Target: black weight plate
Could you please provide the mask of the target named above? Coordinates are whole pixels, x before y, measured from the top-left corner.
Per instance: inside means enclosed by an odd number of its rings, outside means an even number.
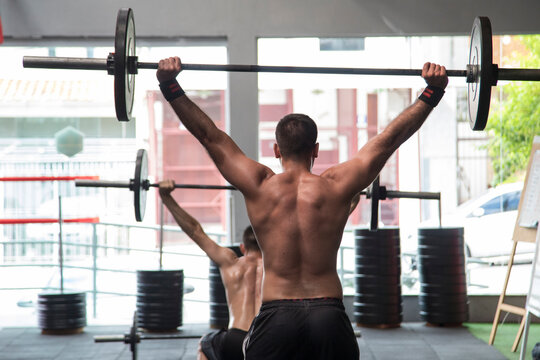
[[[418,238],[432,238],[436,239],[445,238],[456,238],[463,237],[464,233],[464,227],[427,227],[423,228],[418,228]]]
[[[361,313],[402,313],[402,307],[401,303],[395,304],[382,304],[366,303],[362,303],[354,302],[353,305],[354,310]]]
[[[400,264],[400,257],[395,255],[391,256],[375,256],[355,255],[355,264],[365,266],[395,266]]]
[[[464,280],[464,283],[448,284],[438,284],[420,283],[420,293],[431,294],[442,294],[440,295],[449,294],[455,294],[453,293],[461,294],[459,293],[466,294],[467,292],[467,285]]]
[[[386,294],[359,293],[354,295],[354,303],[378,304],[392,305],[393,304],[401,304],[402,300],[400,294],[397,294],[393,296],[390,296]]]
[[[477,68],[472,72],[475,75],[473,81],[468,83],[468,108],[470,125],[472,130],[484,130],[488,119],[491,96],[491,86],[496,84],[496,78],[493,72],[492,41],[492,34],[490,20],[486,17],[476,17],[473,24],[470,39],[469,65]]]
[[[425,267],[428,271],[432,268],[443,267],[453,267],[464,268],[465,263],[465,259],[464,255],[450,256],[444,256],[424,255],[420,255],[417,257],[419,266]]]
[[[428,246],[440,248],[446,248],[450,247],[457,248],[464,248],[464,241],[463,237],[432,237],[418,236],[418,246]]]
[[[86,317],[81,317],[79,318],[61,319],[55,318],[38,319],[38,324],[41,329],[59,330],[64,329],[75,329],[80,328],[86,326]]]
[[[355,255],[359,256],[378,257],[400,257],[400,248],[395,246],[388,247],[382,246],[381,247],[375,246],[364,246],[360,247],[355,247]]]
[[[376,295],[393,296],[397,296],[401,295],[401,285],[397,284],[389,285],[377,285],[379,284],[371,285],[357,284],[355,284],[355,295]]]
[[[420,293],[418,299],[419,303],[424,304],[442,305],[443,304],[468,304],[468,298],[466,293],[456,294],[430,294]]]
[[[148,174],[148,170],[147,155],[145,149],[139,149],[137,154],[136,161],[135,172],[133,181],[134,201],[135,215],[136,221],[141,221],[144,217],[146,204],[146,200],[147,190],[143,186],[145,180],[146,182]]]
[[[172,280],[179,279],[183,279],[183,270],[158,270],[160,271],[154,270],[137,270],[137,279],[143,280],[148,279],[153,281],[157,279]],[[144,151],[143,149],[138,151]]]
[[[403,317],[402,313],[396,314],[397,313],[387,314],[377,314],[361,312],[355,312],[353,313],[356,324],[361,324],[367,325],[390,324],[398,324],[402,322]]]
[[[431,276],[429,275],[438,276],[453,277],[457,277],[465,279],[465,275],[466,273],[464,265],[455,265],[457,266],[447,265],[436,266],[434,265],[426,266],[422,264],[419,264],[418,269],[419,274],[424,275]]]
[[[42,304],[45,303],[64,303],[64,304],[86,302],[86,293],[53,293],[51,294],[38,294],[38,303]]]
[[[400,275],[378,275],[358,274],[354,274],[354,280],[357,284],[364,285],[380,285],[384,286],[389,285],[400,285]]]
[[[442,275],[427,273],[419,273],[419,279],[420,283],[445,285],[443,286],[449,285],[462,284],[460,285],[466,284],[466,277],[463,275],[457,274],[459,275]]]
[[[378,265],[358,265],[358,263],[355,267],[355,274],[374,275],[380,275],[385,276],[389,275],[400,276],[401,272],[401,268],[399,264],[390,265],[385,267]]]
[[[460,256],[464,256],[464,246],[447,246],[425,245],[418,245],[418,255],[445,256],[454,256],[458,255]]]
[[[420,315],[423,320],[429,323],[436,324],[453,324],[465,322],[467,321],[469,316],[468,312],[456,313],[444,313],[432,312],[420,311]]]
[[[123,8],[118,11],[116,26],[115,39],[114,68],[115,103],[116,113],[118,121],[130,121],[134,99],[135,79],[135,74],[131,74],[128,69],[128,60],[130,56],[135,56],[135,28],[133,14],[132,10],[128,8]]]

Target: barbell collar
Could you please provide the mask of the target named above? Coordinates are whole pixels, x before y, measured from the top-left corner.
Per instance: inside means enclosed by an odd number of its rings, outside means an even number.
[[[238,190],[234,187],[229,185],[206,185],[184,184],[175,184],[174,188],[189,189],[207,189],[228,190]],[[143,184],[143,188],[145,188],[145,186],[158,187],[159,187],[159,184],[155,183],[151,183],[153,184],[147,183],[149,184]]]
[[[59,69],[91,70],[107,70],[107,59],[93,58],[58,57],[23,56],[23,67],[28,68],[36,68]]]
[[[442,195],[438,192],[411,192],[397,191],[387,190],[386,193],[386,197],[389,198],[404,198],[419,199],[440,200],[441,196]]]
[[[524,81],[540,81],[540,69],[529,69],[523,68],[525,69],[513,68],[498,68],[498,77],[497,75],[498,80]]]
[[[98,336],[94,336],[94,342],[96,343],[115,342],[124,342],[126,337],[124,336],[126,335],[96,335]]]
[[[116,181],[96,180],[76,180],[75,182],[75,186],[78,187],[101,187],[122,188],[130,188],[130,182],[120,181]]]

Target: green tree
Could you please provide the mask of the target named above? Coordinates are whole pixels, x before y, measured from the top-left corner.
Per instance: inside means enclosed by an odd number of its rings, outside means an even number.
[[[488,152],[493,164],[495,174],[492,186],[507,181],[514,181],[520,178],[527,166],[532,142],[535,135],[540,135],[540,82],[534,81],[525,81],[521,82],[511,82],[503,87],[502,101],[494,100],[493,109],[486,127],[490,137],[488,144]],[[517,37],[528,51],[512,55],[521,68],[540,68],[540,35],[525,35]]]

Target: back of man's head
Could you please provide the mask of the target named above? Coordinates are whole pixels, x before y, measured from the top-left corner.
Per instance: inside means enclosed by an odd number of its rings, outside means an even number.
[[[260,251],[260,249],[253,230],[251,226],[248,226],[244,231],[242,241],[246,250],[249,251]]]
[[[283,157],[295,157],[309,154],[315,147],[317,139],[317,127],[314,121],[309,116],[302,114],[293,113],[285,116],[279,121],[275,132],[277,144],[280,152]]]

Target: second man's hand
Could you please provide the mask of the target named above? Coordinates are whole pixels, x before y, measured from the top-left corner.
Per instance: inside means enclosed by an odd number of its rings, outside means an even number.
[[[169,180],[164,180],[159,182],[159,193],[162,198],[165,197],[170,197],[171,192],[175,189],[175,184],[174,180],[168,179]]]

